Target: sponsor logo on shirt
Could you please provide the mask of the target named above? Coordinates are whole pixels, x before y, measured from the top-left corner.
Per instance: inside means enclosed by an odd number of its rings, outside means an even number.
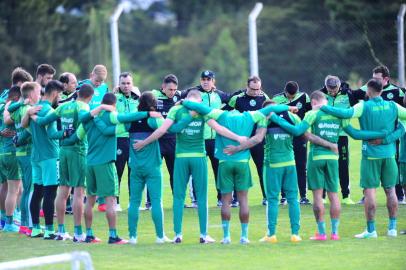
[[[394,96],[393,93],[388,93],[387,98],[389,99],[393,99]]]
[[[331,129],[338,129],[341,127],[337,124],[333,123],[319,123],[318,126],[318,128],[323,129],[323,128],[326,129],[326,128]]]
[[[122,150],[118,148],[117,151],[117,155],[121,155],[122,154]]]
[[[295,106],[299,109],[301,109],[303,106],[304,105],[300,102],[298,102]]]
[[[274,139],[276,140],[280,139],[281,140],[285,140],[290,138],[290,135],[288,134],[274,134]]]
[[[171,99],[173,99],[173,102],[177,102],[178,101],[178,97],[176,96],[175,96]]]
[[[256,106],[256,101],[253,99],[251,99],[249,103],[251,107],[252,105],[252,107]]]

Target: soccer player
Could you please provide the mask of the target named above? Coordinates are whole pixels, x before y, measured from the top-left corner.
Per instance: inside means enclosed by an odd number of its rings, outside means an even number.
[[[17,67],[12,71],[11,78],[12,86],[17,86],[21,87],[22,83],[27,82],[27,81],[32,82],[33,80],[31,74],[22,68],[21,67]],[[7,98],[9,89],[5,89],[1,92],[0,97],[0,104],[6,103],[5,102]]]
[[[380,81],[383,87],[381,95],[382,99],[386,101],[393,101],[400,105],[400,106],[404,106],[403,100],[405,95],[404,93],[405,89],[398,86],[390,82],[390,71],[385,65],[381,65],[376,67],[372,71],[372,77]],[[368,100],[367,89],[367,85],[363,85],[360,89],[353,91],[353,96],[356,101],[361,100]],[[400,204],[404,204],[404,196],[403,191],[401,185],[396,184],[395,189],[399,205]],[[359,204],[364,204],[364,196],[359,202]],[[397,158],[399,155],[399,150],[397,147]]]
[[[320,90],[326,95],[328,101],[328,105],[340,108],[348,108],[354,103],[354,99],[351,91],[347,83],[343,82],[336,76],[328,75],[325,79],[324,87]],[[348,135],[344,133],[342,130],[338,141],[339,157],[339,174],[340,184],[342,196],[342,203],[348,205],[356,204],[350,199],[350,191],[349,168],[349,156],[348,139]],[[324,193],[323,197],[326,195]]]
[[[384,189],[386,195],[389,220],[387,235],[393,237],[397,237],[397,227],[396,229],[398,204],[395,191],[395,185],[398,178],[398,169],[395,158],[396,150],[396,146],[394,142],[383,145],[376,145],[370,144],[366,141],[363,141],[362,146],[361,175],[360,184],[364,191],[365,200],[364,201],[365,214],[367,221],[367,229],[361,233],[354,236],[357,238],[377,238],[377,233],[375,227],[375,217],[376,203],[375,198],[376,190],[381,184]],[[370,79],[367,84],[367,95],[370,100],[359,103],[352,108],[346,109],[333,108],[329,106],[324,106],[320,109],[337,117],[346,118],[359,118],[361,129],[374,130],[382,130],[390,132],[394,130],[396,121],[406,119],[406,109],[395,103],[386,101],[381,96],[383,90],[381,81],[378,79]]]
[[[273,99],[277,104],[284,104],[297,107],[298,111],[297,115],[302,119],[307,111],[311,110],[311,106],[309,97],[306,93],[299,90],[299,86],[297,82],[293,81],[290,81],[285,84],[284,92],[274,96]],[[310,202],[306,196],[306,175],[307,153],[307,140],[302,136],[300,137],[294,137],[293,141],[295,156],[295,160],[297,173],[298,183],[300,195],[300,204],[308,205]],[[286,205],[286,199],[283,192],[282,193],[281,204]]]
[[[0,169],[1,182],[7,181],[7,194],[4,201],[5,211],[6,216],[5,225],[3,229],[4,232],[18,232],[20,227],[13,223],[13,215],[17,202],[18,193],[20,189],[21,184],[21,180],[20,169],[18,165],[16,154],[16,149],[12,137],[5,137],[2,142],[1,152],[0,159]],[[20,91],[20,87],[14,86],[10,88],[8,95],[7,102],[6,106],[2,105],[0,111],[1,115],[2,129],[7,128],[15,132],[15,128],[14,125],[4,123],[3,114],[4,111],[11,101],[17,101],[20,97],[21,93]]]
[[[218,186],[222,195],[222,206],[221,210],[222,224],[224,236],[221,244],[227,244],[231,243],[230,233],[229,228],[231,215],[229,202],[231,199],[233,190],[237,190],[237,197],[240,207],[239,213],[241,225],[241,233],[240,244],[249,244],[248,235],[249,209],[248,208],[248,191],[252,184],[249,164],[250,152],[245,150],[231,156],[224,153],[224,148],[229,145],[235,145],[240,141],[220,133],[216,137],[216,156],[220,161],[218,180]],[[184,100],[183,105],[188,109],[197,111],[200,114],[205,115],[209,118],[214,119],[222,126],[233,132],[238,136],[246,137],[251,135],[255,124],[257,124],[257,129],[262,129],[266,127],[266,115],[273,111],[281,112],[289,109],[287,105],[269,106],[258,111],[253,111],[241,113],[235,110],[229,112],[211,108],[195,102]]]
[[[57,105],[59,95],[63,90],[63,85],[59,81],[53,80],[46,85],[44,95],[36,106],[28,109],[21,122],[22,127],[27,128],[29,127],[32,137],[33,146],[31,159],[32,165],[32,178],[34,186],[34,190],[31,201],[30,207],[33,224],[32,237],[39,237],[43,236],[45,240],[54,239],[56,235],[55,234],[53,222],[54,209],[54,205],[58,184],[57,162],[59,150],[59,134],[56,128],[56,122],[53,122],[46,127],[41,126],[31,120],[31,116],[38,113],[38,116],[44,116],[54,109],[51,107]],[[43,208],[45,220],[45,231],[43,235],[39,222],[40,205],[43,197]]]
[[[324,214],[325,210],[322,198],[323,189],[326,190],[331,204],[330,209],[331,224],[332,230],[330,240],[339,240],[339,235],[338,231],[340,211],[340,202],[337,195],[338,187],[338,158],[337,153],[323,147],[312,144],[309,154],[308,171],[308,183],[309,189],[313,191],[313,209],[317,224],[317,232],[311,240],[325,241],[327,238],[325,227]],[[368,132],[355,130],[348,122],[329,115],[319,110],[320,107],[327,104],[327,100],[324,94],[320,91],[314,91],[310,97],[313,110],[307,113],[302,122],[298,125],[291,125],[285,120],[275,115],[271,115],[271,120],[276,123],[284,129],[296,136],[303,134],[307,129],[312,128],[312,133],[332,143],[337,143],[341,128],[351,136],[356,139],[371,139],[382,138],[386,136],[387,132],[377,132],[372,131]]]
[[[162,190],[162,178],[161,167],[162,161],[159,143],[155,141],[138,152],[131,148],[130,153],[131,161],[130,165],[132,169],[131,177],[130,204],[128,217],[129,235],[130,237],[129,244],[136,244],[138,237],[137,229],[139,217],[139,208],[141,201],[143,191],[146,185],[149,190],[152,207],[152,218],[154,222],[156,234],[156,243],[161,244],[172,241],[165,236],[163,225]],[[134,142],[145,139],[156,129],[160,127],[163,121],[161,114],[157,111],[157,100],[151,92],[147,91],[142,94],[139,100],[138,113],[118,114],[116,119],[111,122],[116,123],[130,123],[129,129],[131,141]],[[171,126],[170,131],[175,132],[181,131],[191,120],[185,119],[176,124]],[[106,129],[103,125],[101,128]],[[149,115],[149,118],[144,118]]]
[[[200,92],[203,104],[210,107],[218,109],[222,108],[223,104],[227,104],[229,100],[231,95],[228,94],[216,88],[215,83],[215,72],[208,70],[206,70],[201,73],[200,80],[200,85],[186,90],[181,93],[182,98],[186,97],[187,93],[192,90],[197,90]],[[215,131],[206,124],[205,123],[204,134],[206,154],[210,157],[211,164],[215,178],[215,182],[217,183],[218,177],[217,178],[219,162],[216,158],[214,153],[215,147]],[[217,206],[221,206],[221,194],[219,190],[217,190]]]
[[[73,73],[67,72],[65,72],[60,75],[59,80],[62,84],[63,82],[64,90],[61,94],[60,100],[62,101],[65,100],[69,100],[73,99],[72,97],[74,94],[77,87],[77,81],[76,77]]]
[[[107,68],[103,65],[95,65],[91,73],[90,74],[90,78],[88,79],[83,80],[79,82],[79,87],[83,84],[89,84],[93,87],[95,92],[91,101],[89,104],[90,109],[93,109],[101,104],[101,102],[105,94],[109,92],[108,87],[105,81],[107,77]]]
[[[227,104],[231,107],[239,111],[239,112],[250,111],[254,111],[262,108],[263,102],[270,99],[262,90],[262,86],[261,79],[257,76],[253,76],[247,79],[247,87],[240,94],[232,96]],[[263,176],[264,142],[263,141],[251,148],[250,147],[250,152],[257,169],[257,172],[259,177],[261,190],[263,198],[262,203],[264,205],[266,205],[267,201],[263,181]],[[238,206],[238,202],[233,198],[232,206]],[[255,130],[254,128],[253,134],[254,136]]]
[[[54,75],[55,75],[56,71],[51,65],[47,64],[40,64],[37,68],[36,73],[36,77],[35,82],[39,83],[40,84],[42,88],[41,93],[43,95],[45,90],[45,86],[49,83],[48,82],[52,80]]]
[[[58,223],[58,231],[56,235],[56,240],[68,240],[73,239],[65,229],[64,220],[66,208],[66,203],[72,188],[74,188],[73,204],[74,226],[74,242],[83,242],[85,237],[82,231],[81,222],[81,218],[83,211],[83,204],[85,184],[86,162],[86,141],[81,141],[75,142],[73,138],[61,140],[61,145],[59,155],[59,169],[60,175],[59,190],[55,201]],[[67,137],[70,137],[78,128],[80,124],[79,120],[81,111],[86,110],[94,92],[93,87],[87,84],[83,84],[78,91],[78,99],[64,103],[58,107],[55,111],[50,111],[45,117],[35,116],[31,117],[39,126],[45,126],[61,118],[61,126]]]
[[[152,90],[153,95],[157,98],[157,111],[162,113],[162,117],[166,118],[170,109],[174,106],[177,101],[180,100],[180,94],[178,90],[178,79],[174,74],[169,74],[164,77],[162,85],[160,90]],[[170,178],[170,185],[173,194],[173,179],[174,169],[175,155],[176,135],[172,133],[167,133],[159,139],[160,151],[163,158],[165,158],[166,167],[167,167]]]
[[[213,243],[215,240],[208,235],[208,217],[207,194],[207,160],[205,152],[204,135],[204,118],[198,115],[194,115],[191,122],[182,131],[177,133],[176,138],[176,147],[174,173],[173,208],[174,214],[173,218],[175,235],[173,243],[181,243],[183,239],[182,228],[183,211],[187,185],[190,175],[192,175],[197,199],[200,230],[200,244]],[[177,123],[184,119],[189,117],[189,111],[180,104],[171,108],[162,126],[155,131],[148,137],[144,140],[137,142],[134,147],[138,150],[153,142],[163,136],[172,125]],[[192,90],[188,92],[186,99],[201,102],[202,100],[200,92],[196,90]],[[221,132],[224,130],[220,129],[216,130]]]
[[[118,113],[129,113],[137,111],[138,102],[139,96],[132,91],[134,88],[132,75],[128,72],[120,73],[119,80],[119,86],[117,90],[116,96],[117,100],[116,108]],[[121,181],[126,164],[128,167],[128,189],[130,193],[130,179],[131,169],[128,165],[129,165],[129,133],[125,130],[123,125],[124,132],[117,135],[117,158],[115,164],[117,170],[119,185],[119,193],[120,191]],[[120,198],[118,195],[117,200],[116,211],[122,211],[120,204]]]

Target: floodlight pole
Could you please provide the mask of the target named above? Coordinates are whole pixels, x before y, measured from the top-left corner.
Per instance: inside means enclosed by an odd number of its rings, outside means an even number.
[[[248,18],[249,34],[249,40],[250,62],[250,75],[253,76],[257,76],[259,75],[258,66],[258,58],[257,37],[256,20],[259,14],[262,10],[263,8],[263,4],[259,2],[258,2],[250,13]]]
[[[125,7],[128,6],[128,2],[121,2],[116,8],[113,14],[111,15],[110,20],[111,43],[112,51],[112,60],[113,74],[113,78],[114,86],[117,86],[119,82],[119,76],[121,72],[120,61],[119,45],[118,28],[118,20],[124,10]]]
[[[398,77],[399,83],[401,87],[405,87],[405,62],[404,41],[404,18],[406,10],[406,4],[401,4],[398,14],[397,19],[397,24],[398,46]]]

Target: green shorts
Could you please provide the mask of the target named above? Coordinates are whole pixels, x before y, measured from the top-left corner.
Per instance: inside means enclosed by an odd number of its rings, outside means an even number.
[[[383,188],[390,188],[395,186],[397,182],[398,176],[398,167],[395,158],[391,158],[373,159],[362,158],[361,163],[360,182],[360,186],[365,189],[366,188],[378,188],[381,184]]]
[[[93,196],[105,197],[112,196],[118,196],[118,178],[116,168],[114,162],[104,163],[106,164],[93,165],[87,166],[86,174],[87,194]]]
[[[245,161],[241,162],[237,161],[220,161],[218,171],[218,176],[217,189],[219,189],[222,194],[229,193],[233,192],[234,190],[239,191],[247,191],[252,185],[252,180],[250,171],[249,162]]]
[[[11,153],[13,154],[6,154],[0,155],[0,183],[4,183],[8,180],[21,180],[21,171],[18,165],[17,157],[16,157],[15,153]]]
[[[328,192],[338,192],[339,175],[338,164],[338,160],[330,159],[323,159],[317,160],[309,159],[307,167],[307,171],[308,187],[311,190],[324,189]]]
[[[58,166],[59,161],[55,158],[53,159],[49,159],[37,162],[36,161],[32,161],[32,180],[33,184],[36,184],[45,186],[58,185],[59,181],[59,177]]]
[[[61,147],[60,152],[60,161],[59,165],[60,171],[60,186],[79,187],[85,187],[86,171],[86,157],[82,154],[75,151],[65,149]]]
[[[400,184],[403,186],[406,186],[406,163],[404,162],[400,162],[399,167],[400,180]]]

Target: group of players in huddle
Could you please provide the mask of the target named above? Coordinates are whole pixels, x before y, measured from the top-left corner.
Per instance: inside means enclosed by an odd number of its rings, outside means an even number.
[[[52,80],[55,70],[48,64],[38,66],[35,82],[28,72],[19,67],[12,72],[12,86],[1,93],[0,207],[3,232],[20,232],[34,238],[64,240],[71,239],[75,242],[100,243],[92,230],[93,210],[97,198],[104,205],[109,229],[109,244],[137,244],[137,227],[143,192],[147,187],[147,206],[151,211],[158,243],[182,243],[182,221],[187,187],[190,179],[193,187],[193,196],[199,219],[200,243],[212,243],[216,241],[208,234],[208,155],[214,172],[223,230],[222,244],[231,244],[230,231],[231,206],[238,206],[241,225],[240,244],[247,244],[249,219],[248,190],[253,186],[249,163],[251,156],[256,166],[260,181],[264,204],[267,208],[267,234],[259,241],[277,243],[276,230],[279,202],[288,204],[292,242],[300,242],[300,204],[311,204],[306,197],[306,187],[313,192],[313,208],[318,230],[311,240],[327,241],[323,197],[327,196],[330,202],[331,240],[339,240],[340,200],[338,196],[338,187],[340,183],[344,203],[350,204],[348,162],[348,135],[362,142],[360,184],[364,191],[363,201],[367,223],[366,230],[354,237],[361,238],[376,238],[375,219],[375,192],[380,185],[385,189],[389,219],[387,236],[397,237],[396,224],[398,201],[403,201],[403,191],[397,195],[395,189],[398,182],[405,184],[406,160],[404,139],[406,111],[399,103],[403,104],[404,91],[389,82],[389,70],[382,65],[374,69],[372,78],[361,89],[352,90],[336,76],[327,75],[324,87],[311,93],[310,97],[293,81],[286,83],[284,92],[270,99],[262,90],[259,76],[248,77],[246,88],[229,95],[215,88],[215,73],[207,69],[201,73],[200,85],[183,91],[178,91],[178,78],[172,74],[165,76],[161,89],[141,92],[134,86],[131,73],[121,73],[119,86],[109,93],[106,83],[107,69],[102,65],[96,65],[87,80],[78,83],[74,74],[66,72],[57,80]],[[130,201],[128,212],[129,241],[118,237],[116,226],[120,183],[126,163],[128,164]],[[165,235],[163,223],[162,186],[162,161],[164,157],[168,168],[173,198],[173,212],[174,238],[170,239]],[[65,210],[72,191],[73,197],[74,234],[72,238],[65,229]],[[350,125],[350,118],[359,118],[360,130]],[[21,209],[20,222],[15,222],[13,215],[16,209]],[[45,217],[45,228],[40,225],[40,211]],[[398,140],[400,144],[399,167],[396,158]],[[54,227],[54,210],[59,228]],[[84,216],[86,232],[82,228],[82,216]],[[311,146],[307,152],[307,141]]]

